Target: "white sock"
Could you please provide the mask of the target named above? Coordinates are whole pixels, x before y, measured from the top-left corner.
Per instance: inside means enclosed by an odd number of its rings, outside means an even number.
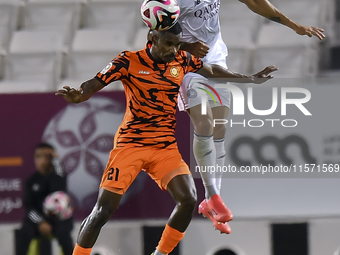
[[[200,168],[200,173],[205,189],[205,196],[208,201],[213,195],[217,193],[217,190],[215,186],[215,174],[208,171],[210,166],[215,166],[216,152],[213,140],[213,136],[208,137],[206,136],[199,136],[195,132],[193,142],[193,150],[194,154],[197,164]]]
[[[225,157],[226,153],[225,148],[225,138],[220,138],[222,139],[214,139],[214,143],[216,151],[216,165],[223,167],[225,163]],[[220,194],[222,178],[223,171],[216,171],[215,174],[215,183],[218,194]]]

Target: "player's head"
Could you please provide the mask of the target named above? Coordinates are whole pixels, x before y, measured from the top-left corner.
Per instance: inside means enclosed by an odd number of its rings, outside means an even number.
[[[36,145],[34,154],[34,158],[36,170],[43,174],[47,174],[53,171],[52,158],[53,160],[54,148],[50,144],[46,143],[40,143]]]
[[[149,32],[148,39],[150,39],[152,43],[152,54],[156,59],[157,60],[164,62],[172,62],[175,58],[178,51],[180,47],[182,36],[182,31],[181,27],[177,22],[176,25],[175,25],[168,30],[162,31],[152,30]]]

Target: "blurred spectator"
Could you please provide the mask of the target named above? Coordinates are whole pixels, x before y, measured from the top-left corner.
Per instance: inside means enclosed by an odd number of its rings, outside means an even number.
[[[17,255],[27,255],[28,250],[32,239],[39,238],[39,249],[41,255],[51,255],[51,240],[53,237],[57,239],[63,251],[63,255],[72,255],[73,245],[74,245],[70,234],[73,227],[73,221],[72,217],[66,220],[60,220],[56,217],[48,216],[44,215],[43,210],[43,202],[48,195],[56,191],[62,191],[66,192],[67,187],[66,180],[66,176],[63,175],[55,150],[50,144],[44,143],[40,143],[35,147],[34,158],[36,171],[26,180],[23,200],[26,213],[22,226],[17,235]]]

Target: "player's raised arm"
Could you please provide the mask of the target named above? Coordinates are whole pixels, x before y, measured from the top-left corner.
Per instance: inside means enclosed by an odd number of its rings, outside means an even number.
[[[81,85],[78,89],[72,88],[68,87],[70,86],[65,86],[61,89],[56,92],[55,95],[63,97],[67,102],[72,103],[79,103],[87,100],[94,94],[101,89],[105,87],[97,79],[93,78],[89,80],[81,84]]]
[[[216,79],[218,78],[223,79],[223,82],[249,83],[253,83],[260,84],[268,80],[273,78],[274,77],[270,74],[273,72],[279,70],[274,65],[266,67],[261,71],[253,75],[245,75],[230,71],[218,65],[211,65],[206,63],[205,62],[203,66],[197,73],[207,78],[211,78]]]
[[[248,8],[254,12],[266,18],[271,20],[282,24],[294,30],[297,34],[302,35],[306,35],[310,37],[315,36],[321,40],[325,38],[325,35],[323,34],[324,30],[320,28],[301,25],[291,20],[282,13],[276,8],[267,0],[238,0],[247,5]]]

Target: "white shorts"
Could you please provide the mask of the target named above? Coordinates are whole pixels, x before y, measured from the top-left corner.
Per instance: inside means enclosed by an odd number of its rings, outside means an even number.
[[[202,104],[202,100],[206,97],[211,108],[221,106],[221,101],[223,106],[230,108],[230,91],[226,88],[215,88],[218,95],[208,87],[210,86],[214,88],[214,83],[209,82],[206,78],[196,73],[187,73],[184,77],[180,87],[178,98],[178,107],[180,111],[184,111],[194,106]],[[206,63],[218,65],[226,69],[227,69],[226,58],[228,51],[226,46],[223,41],[220,33],[213,42],[213,46],[211,46],[207,55],[207,56],[201,60]],[[221,99],[220,103],[219,97]],[[202,83],[207,84],[203,85]],[[202,90],[205,89],[206,91]]]
[[[198,105],[202,104],[203,100],[207,100],[211,108],[221,106],[225,106],[230,108],[230,93],[229,89],[225,88],[215,88],[215,84],[208,80],[204,77],[198,74],[194,73],[189,73],[184,76],[182,83],[180,87],[178,99],[178,107],[180,111],[185,111],[190,108]],[[211,90],[211,87],[215,89]]]

